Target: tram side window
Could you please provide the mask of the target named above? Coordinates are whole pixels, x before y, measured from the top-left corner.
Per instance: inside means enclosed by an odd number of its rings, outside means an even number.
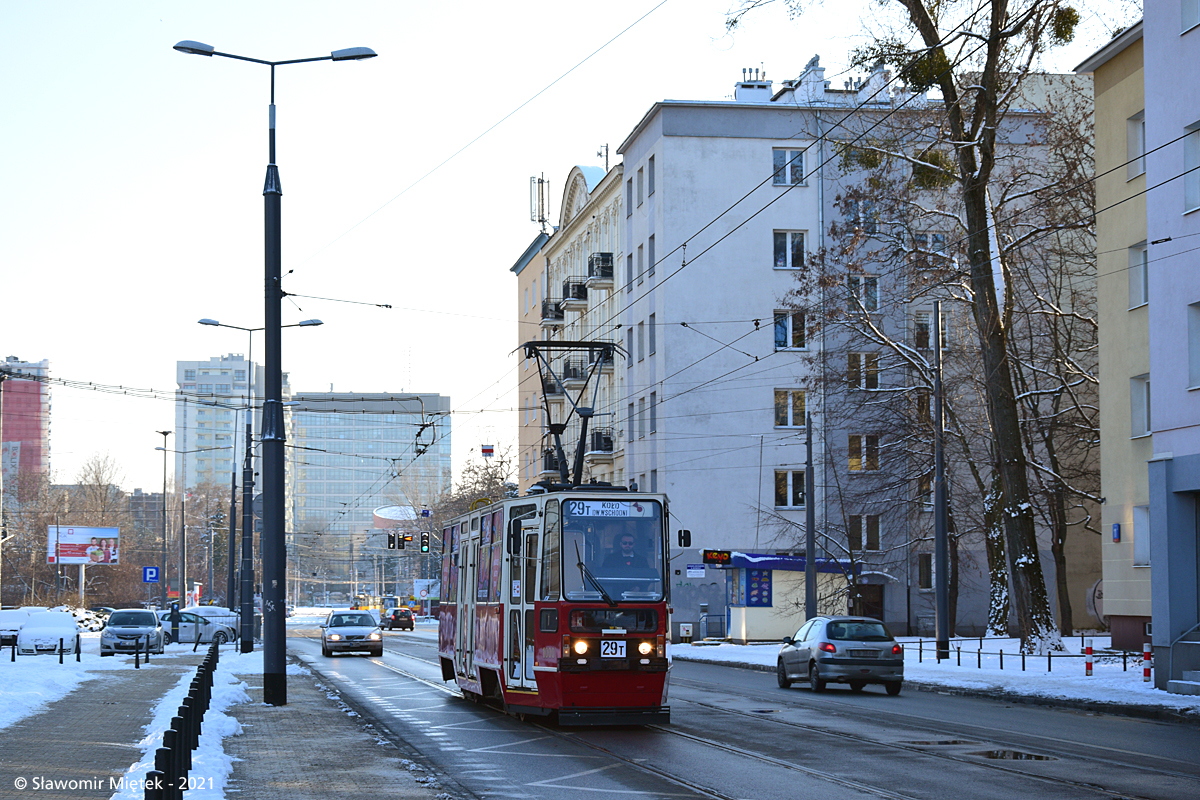
[[[540,596],[542,600],[555,601],[560,600],[560,533],[561,529],[560,522],[559,504],[557,500],[547,500],[544,513],[544,534],[543,539],[541,589]]]
[[[486,602],[489,594],[489,588],[491,553],[493,534],[491,527],[491,516],[487,515],[482,518],[480,546],[478,558],[476,582],[476,599]]]
[[[504,512],[501,510],[494,512],[492,519],[492,532],[493,540],[491,554],[491,572],[489,602],[500,602],[502,562],[505,545],[505,537]]]

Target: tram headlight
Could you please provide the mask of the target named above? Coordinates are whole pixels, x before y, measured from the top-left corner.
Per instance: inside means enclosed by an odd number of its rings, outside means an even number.
[[[580,639],[575,641],[573,648],[578,655],[583,655],[587,653],[588,647],[587,641],[583,639]]]
[[[641,641],[638,646],[638,651],[642,656],[647,656],[653,651],[653,646],[651,642],[647,641]]]

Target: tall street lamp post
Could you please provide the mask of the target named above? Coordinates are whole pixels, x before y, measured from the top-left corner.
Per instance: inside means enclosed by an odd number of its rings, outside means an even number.
[[[265,394],[262,415],[263,496],[264,504],[262,544],[264,581],[263,605],[264,617],[263,637],[264,651],[263,700],[270,705],[286,705],[285,605],[286,557],[284,542],[284,431],[282,401],[281,337],[281,187],[275,156],[275,126],[274,79],[276,66],[317,61],[355,61],[376,57],[376,53],[369,48],[359,47],[334,51],[328,56],[280,61],[261,60],[217,51],[210,45],[184,40],[173,47],[180,52],[210,57],[215,55],[269,66],[271,71],[271,96],[269,108],[269,160],[264,188],[265,278],[265,302],[264,325],[266,333]]]
[[[203,325],[230,328],[246,332],[248,336],[247,362],[248,366],[247,382],[248,394],[246,411],[245,452],[243,467],[243,524],[240,579],[240,627],[241,653],[251,652],[253,648],[253,594],[254,578],[252,549],[253,539],[253,515],[252,504],[254,484],[252,462],[252,430],[253,388],[252,333],[265,328],[250,328],[223,323],[209,318],[203,318],[197,321]],[[236,499],[231,499],[229,574],[228,579],[229,607],[233,608],[234,582],[234,522]],[[308,319],[295,324],[280,327],[310,327],[323,325],[320,319]],[[236,498],[236,463],[232,478],[234,485],[233,496]]]
[[[186,585],[187,581],[186,522],[185,509],[187,492],[185,487],[177,487],[177,492],[181,493],[180,541],[178,574],[180,599],[185,599]],[[168,452],[180,455],[229,449],[231,447],[215,447],[201,448],[183,451],[169,449],[165,447],[158,447],[154,449],[164,451],[164,511],[163,534],[163,563],[161,579],[165,586],[166,576],[166,498],[165,485],[166,461]],[[164,587],[162,601],[164,608],[166,601],[166,590]],[[164,434],[164,445],[169,432],[159,431],[160,434]]]
[[[167,590],[167,496],[166,490],[167,484],[167,437],[173,433],[172,431],[156,431],[164,438],[164,443],[161,448],[164,460],[162,502],[162,548],[159,580],[160,584],[160,608],[166,608]]]

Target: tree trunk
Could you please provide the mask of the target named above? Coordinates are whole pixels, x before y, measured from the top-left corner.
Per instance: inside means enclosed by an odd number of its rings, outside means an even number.
[[[989,634],[999,636],[1008,636],[1008,619],[1010,611],[1008,576],[1003,534],[999,520],[1002,504],[998,478],[994,476],[992,489],[985,501],[985,542],[989,573],[989,604],[987,628]]]
[[[1073,632],[1073,620],[1067,578],[1067,566],[1065,552],[1065,542],[1067,534],[1066,513],[1064,494],[1062,486],[1056,486],[1051,499],[1051,550],[1055,565],[1059,629],[1061,636],[1071,636]]]

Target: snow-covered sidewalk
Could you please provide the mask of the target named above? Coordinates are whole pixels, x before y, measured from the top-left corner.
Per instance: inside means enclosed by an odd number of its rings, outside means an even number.
[[[1046,656],[1026,656],[1023,672],[1018,639],[985,639],[980,647],[980,639],[955,639],[951,646],[951,659],[937,663],[933,641],[908,637],[897,637],[905,648],[905,679],[907,684],[986,693],[998,693],[1071,701],[1165,709],[1200,717],[1200,696],[1175,695],[1154,688],[1153,682],[1144,682],[1140,659],[1128,658],[1125,670],[1120,656],[1096,655],[1092,676],[1086,676],[1085,661],[1080,655],[1080,640],[1077,636],[1064,642],[1066,654],[1054,656],[1049,664]],[[707,643],[671,645],[671,656],[678,660],[721,663],[773,670],[777,662],[780,643],[744,644]],[[1107,647],[1109,638],[1093,637],[1094,652]],[[1002,670],[999,652],[1004,651]]]

